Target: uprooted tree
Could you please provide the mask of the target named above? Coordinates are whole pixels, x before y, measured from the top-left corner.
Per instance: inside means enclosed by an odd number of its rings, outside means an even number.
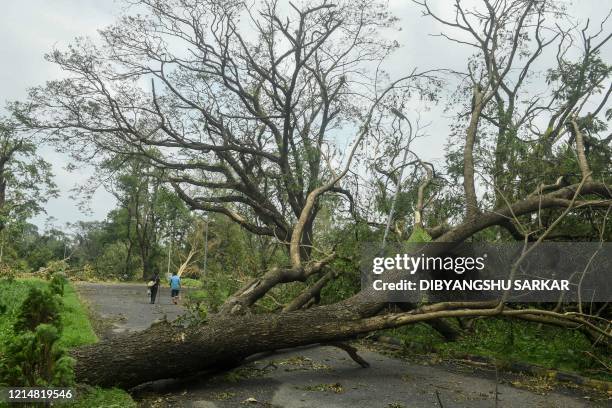
[[[404,240],[416,231],[434,241],[460,243],[480,234],[535,242],[571,235],[578,224],[582,239],[602,240],[610,236],[610,223],[605,223],[611,205],[609,136],[602,139],[611,113],[605,109],[610,92],[610,67],[599,54],[610,38],[605,22],[578,27],[563,23],[568,17],[554,1],[517,0],[508,2],[484,1],[474,9],[457,2],[448,14],[437,14],[427,2],[416,2],[413,7],[442,26],[442,36],[454,45],[474,50],[462,72],[456,70],[408,71],[406,75],[391,81],[381,68],[398,43],[385,39],[397,23],[384,4],[368,0],[287,2],[265,1],[251,8],[241,1],[201,0],[138,0],[133,15],[123,15],[116,24],[100,31],[100,43],[81,38],[65,51],[55,50],[46,57],[65,71],[68,77],[31,90],[29,101],[12,106],[24,124],[52,135],[82,161],[120,156],[145,159],[192,209],[223,214],[251,233],[269,237],[286,247],[289,263],[262,272],[227,299],[222,308],[205,323],[185,328],[159,323],[142,332],[75,349],[77,381],[127,387],[155,379],[174,377],[237,364],[256,353],[315,343],[337,343],[374,330],[449,317],[506,316],[582,330],[594,341],[607,345],[612,334],[601,318],[562,309],[531,308],[515,310],[502,303],[449,302],[394,308],[375,292],[364,290],[335,304],[319,305],[312,301],[336,275],[334,242],[317,243],[317,219],[325,199],[334,196],[335,222],[345,225],[361,223],[373,229],[386,227],[384,216],[393,198],[389,191],[403,191],[386,230],[397,240]],[[408,119],[415,99],[435,104],[439,88],[456,80],[450,110],[456,114],[444,170],[414,155],[407,144],[422,129]],[[312,283],[278,313],[252,313],[253,306],[274,288],[296,281]]]

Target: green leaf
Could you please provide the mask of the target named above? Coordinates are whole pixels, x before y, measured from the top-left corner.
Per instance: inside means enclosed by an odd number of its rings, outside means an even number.
[[[414,227],[413,231],[409,237],[407,242],[410,243],[431,242],[432,240],[431,236],[422,228],[418,227]]]

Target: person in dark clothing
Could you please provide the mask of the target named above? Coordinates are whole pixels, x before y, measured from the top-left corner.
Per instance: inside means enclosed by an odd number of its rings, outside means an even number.
[[[160,284],[160,277],[158,272],[155,272],[153,276],[150,279],[149,283],[149,287],[151,298],[150,304],[154,304],[155,303],[156,297]]]

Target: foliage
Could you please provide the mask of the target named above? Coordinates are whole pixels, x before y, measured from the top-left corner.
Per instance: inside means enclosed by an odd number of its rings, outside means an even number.
[[[72,383],[72,359],[65,355],[66,349],[82,345],[95,343],[97,339],[84,309],[73,287],[69,284],[65,284],[63,297],[59,307],[62,330],[58,330],[55,326],[47,324],[37,326],[37,330],[16,333],[13,327],[17,318],[20,314],[20,307],[32,289],[47,291],[50,285],[42,280],[30,279],[12,281],[0,280],[0,292],[1,306],[5,309],[0,315],[0,377],[4,378],[0,383],[6,380],[6,377],[14,378],[22,375],[24,371],[31,377],[49,370],[51,361],[53,377],[49,383],[55,385]],[[135,407],[136,405],[129,395],[124,390],[79,387],[77,400],[66,405],[68,407],[82,408],[97,407]],[[34,380],[38,385],[44,385],[39,378]],[[7,360],[11,355],[10,361],[7,365]]]
[[[430,242],[432,239],[430,235],[422,228],[418,227],[415,227],[407,240],[407,243],[413,243]]]
[[[62,259],[60,260],[52,260],[48,262],[44,268],[45,274],[44,278],[48,280],[52,278],[56,274],[60,274],[65,277],[65,272],[69,269],[69,265],[66,259]]]
[[[51,165],[41,157],[37,155],[37,140],[28,134],[20,132],[17,123],[12,119],[0,117],[0,234],[0,238],[3,244],[7,237],[4,232],[5,228],[20,224],[30,217],[43,211],[43,206],[48,199],[57,195],[56,186],[52,179]]]
[[[116,197],[119,207],[110,213],[114,235],[125,247],[125,252],[120,259],[125,263],[124,274],[133,277],[133,273],[129,273],[132,256],[139,255],[141,268],[140,274],[145,280],[156,271],[160,270],[162,251],[160,240],[164,235],[172,239],[176,231],[186,230],[190,218],[184,202],[178,198],[176,194],[164,184],[163,172],[158,169],[136,155],[123,155],[119,154],[102,162],[98,168],[103,172],[113,175],[107,178],[107,189]]]
[[[42,290],[38,288],[31,288],[27,296],[21,306],[17,315],[14,327],[16,332],[21,332],[29,330],[34,331],[39,324],[49,324],[54,326],[59,330],[61,327],[59,313],[61,298],[52,292],[46,289]]]
[[[473,328],[455,342],[447,342],[427,324],[419,324],[386,331],[390,335],[397,337],[403,342],[405,354],[412,355],[436,352],[447,358],[463,358],[466,354],[490,357],[505,363],[524,362],[566,371],[576,372],[590,376],[610,380],[612,376],[602,364],[602,361],[610,366],[612,360],[605,350],[591,344],[585,336],[577,331],[569,331],[562,328],[500,318],[475,320]]]
[[[322,239],[325,241],[338,242],[336,249],[339,257],[329,266],[335,271],[337,271],[336,278],[331,281],[321,292],[321,304],[331,304],[347,298],[353,295],[359,291],[361,287],[361,281],[359,263],[359,254],[363,253],[366,247],[380,243],[382,239],[382,231],[372,230],[369,226],[364,223],[358,223],[355,225],[347,225],[337,229],[328,230]]]
[[[96,275],[108,279],[119,279],[126,280],[140,275],[139,270],[140,263],[136,264],[131,262],[126,268],[126,260],[128,251],[125,243],[118,241],[105,246],[103,251],[100,256],[95,259],[95,269]]]
[[[238,288],[238,284],[230,274],[224,274],[221,272],[218,273],[211,271],[210,274],[203,278],[201,285],[201,289],[188,292],[187,297],[192,297],[193,301],[199,305],[204,305],[208,311],[213,313],[217,311],[220,305]]]
[[[182,287],[199,288],[202,286],[202,282],[199,280],[191,278],[183,278],[182,276],[181,281],[181,285]]]
[[[61,297],[51,289],[42,289],[35,287],[31,287],[16,316],[12,336],[5,341],[6,351],[0,358],[0,382],[11,385],[32,386],[53,385],[64,386],[72,383],[72,368],[74,361],[59,344],[62,327],[60,320],[60,312],[62,305]],[[58,289],[57,282],[53,288]]]
[[[69,242],[68,236],[63,232],[53,228],[47,230],[41,233],[36,225],[23,222],[9,224],[4,231],[0,232],[0,244],[3,254],[2,261],[12,269],[26,272],[35,271],[49,264],[49,262],[60,260],[64,258]]]
[[[187,293],[186,297],[185,306],[191,319],[198,323],[206,322],[208,315],[208,310],[209,298],[207,292],[203,290],[194,290]]]
[[[50,282],[49,287],[50,291],[55,294],[60,296],[64,296],[65,287],[67,283],[67,279],[65,274],[61,272],[56,272],[53,276]]]
[[[17,274],[17,272],[16,268],[11,267],[5,264],[0,264],[0,279],[12,282],[15,278]]]
[[[602,183],[583,196],[548,239],[604,241],[612,237],[606,204],[612,172],[606,89],[612,70],[599,51],[611,37],[586,25],[579,34],[562,7],[551,1],[501,2],[493,7],[455,3],[458,19],[445,21],[421,1],[415,5],[445,28],[440,37],[469,50],[462,76],[446,103],[453,121],[443,163],[426,163],[412,151],[411,141],[424,135],[412,109],[415,99],[438,101],[443,71],[416,74],[381,93],[388,76],[380,69],[398,44],[384,33],[397,22],[383,1],[343,1],[311,7],[309,1],[285,10],[272,0],[247,9],[246,2],[206,1],[156,2],[137,0],[114,25],[100,31],[99,42],[80,39],[66,50],[55,50],[46,57],[70,76],[30,90],[29,101],[11,106],[24,126],[43,131],[78,160],[96,166],[95,181],[102,181],[119,202],[103,222],[74,224],[74,236],[52,229],[41,233],[25,220],[40,209],[37,179],[48,186],[48,164],[34,159],[36,145],[20,136],[13,123],[0,122],[1,155],[10,159],[11,167],[0,169],[0,243],[9,271],[46,267],[49,274],[82,266],[84,278],[135,279],[188,264],[184,274],[201,278],[201,283],[184,279],[199,288],[188,295],[187,308],[202,322],[247,281],[259,283],[254,311],[277,311],[331,269],[334,278],[313,301],[324,304],[345,300],[360,291],[358,256],[368,244],[379,242],[391,225],[389,241],[400,246],[432,241],[435,227],[448,227],[460,241],[502,241],[536,239],[572,203],[563,195],[541,199],[537,210],[531,205],[544,186],[556,193],[588,176]],[[493,320],[467,336],[473,351],[571,365],[554,352],[533,346],[533,355],[515,337],[515,327],[523,339],[533,338],[533,326],[506,326],[506,320]],[[56,308],[46,291],[33,289],[24,306],[32,315],[19,315],[15,327],[35,333],[42,326],[39,340],[63,338],[46,327],[62,328],[46,311]],[[49,286],[56,297],[64,294],[64,282],[59,277]],[[313,272],[310,267],[333,252],[336,258]],[[244,38],[244,18],[257,33]],[[54,263],[70,250],[70,263]],[[542,91],[532,85],[540,79],[547,83]],[[583,339],[569,339],[578,350]],[[87,195],[98,182],[82,188]],[[396,212],[386,224],[393,203]],[[256,280],[276,271],[274,278]],[[556,50],[556,58],[548,58],[549,50]],[[7,185],[11,199],[3,200]],[[206,211],[205,217],[190,210]],[[399,181],[404,171],[412,174]]]
[[[71,385],[73,378],[72,369],[74,362],[58,344],[60,336],[60,331],[56,326],[48,324],[38,324],[33,331],[28,330],[21,332],[16,332],[14,337],[7,345],[5,355],[0,363],[2,369],[1,380],[4,384],[23,386],[44,386],[48,385],[61,386]]]

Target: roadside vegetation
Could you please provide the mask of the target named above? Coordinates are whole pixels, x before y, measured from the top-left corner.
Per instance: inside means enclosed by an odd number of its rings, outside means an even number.
[[[487,357],[501,369],[508,368],[514,363],[525,363],[607,381],[612,381],[612,356],[600,347],[594,346],[582,333],[528,322],[519,322],[500,318],[498,319],[481,319],[473,322],[473,327],[467,330],[457,341],[448,342],[427,324],[420,324],[381,332],[376,335],[393,337],[401,342],[401,355],[408,358],[441,360],[468,359],[475,357]]]
[[[72,372],[74,361],[67,353],[71,348],[97,342],[97,338],[89,321],[87,313],[74,289],[60,273],[50,280],[32,278],[28,279],[0,279],[0,350],[0,386],[58,386],[75,388],[78,400],[63,406],[70,407],[130,407],[135,405],[129,394],[123,390],[82,386],[74,383],[74,376]]]

